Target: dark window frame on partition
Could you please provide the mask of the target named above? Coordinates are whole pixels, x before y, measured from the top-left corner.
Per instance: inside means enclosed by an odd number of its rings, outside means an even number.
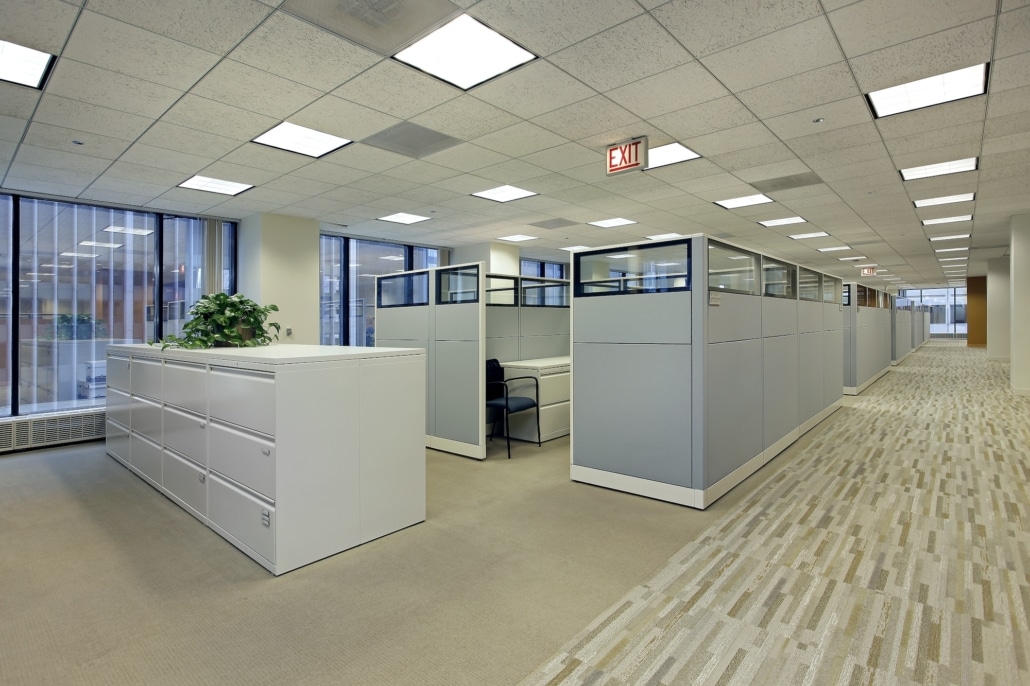
[[[442,305],[474,304],[479,302],[479,283],[480,273],[478,264],[464,265],[449,267],[438,268],[435,275],[436,297],[436,305]],[[476,285],[473,298],[469,299],[447,300],[443,300],[444,291],[442,287],[442,281],[444,277],[453,273],[462,273],[460,272],[472,271],[475,273]],[[466,294],[469,291],[459,291]]]
[[[762,267],[762,255],[758,253],[715,240],[708,240],[709,249],[713,247],[746,256],[750,260],[752,275],[752,283],[756,284],[749,290],[734,288],[728,288],[723,286],[712,288],[712,273],[711,257],[709,257],[708,272],[706,276],[707,287],[710,293],[729,293],[759,297],[763,297],[763,289],[762,284],[764,277]]]
[[[693,282],[692,239],[687,239],[617,248],[610,248],[577,252],[573,254],[576,278],[572,284],[571,298],[608,297],[613,296],[691,291]],[[583,258],[614,253],[623,253],[634,250],[658,250],[681,245],[686,248],[686,259],[687,271],[683,274],[678,273],[671,276],[685,279],[685,285],[669,287],[641,286],[628,291],[621,287],[616,290],[592,292],[585,292],[583,287],[592,285],[581,281]],[[661,274],[613,277],[621,280],[634,279],[666,279],[671,275]],[[593,285],[599,287],[599,282]],[[622,274],[629,274],[626,270]]]
[[[562,280],[550,279],[543,277],[524,277],[520,280],[519,287],[518,299],[520,307],[537,308],[567,308],[571,307],[570,299],[571,285],[567,280]],[[527,281],[541,284],[540,288],[563,287],[567,289],[564,299],[566,303],[556,305],[547,303],[547,294],[544,295],[544,302],[540,303],[527,303],[525,296],[525,289],[523,285]]]
[[[485,275],[487,282],[485,290],[487,307],[519,307],[519,302],[521,290],[521,281],[523,277],[503,274],[488,274]],[[509,290],[512,294],[511,302],[491,302],[491,293],[504,292],[509,292]],[[494,279],[505,281],[510,281],[512,284],[510,288],[493,288],[489,282]]]
[[[377,280],[376,287],[376,309],[429,306],[429,288],[429,270],[380,276]],[[382,298],[383,284],[396,279],[403,281],[403,287],[405,294],[403,301],[398,304],[382,304]],[[420,278],[425,280],[423,292],[425,297],[424,301],[415,302],[415,279]]]

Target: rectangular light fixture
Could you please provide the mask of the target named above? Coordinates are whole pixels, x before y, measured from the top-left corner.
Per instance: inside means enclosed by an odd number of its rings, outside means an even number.
[[[760,221],[758,223],[764,226],[769,227],[801,223],[805,223],[807,221],[799,216],[791,217],[772,220]]]
[[[969,249],[968,247],[963,247],[959,248],[936,249],[935,252],[937,253],[950,252],[965,251]]]
[[[931,241],[938,241],[960,239],[965,239],[970,237],[970,234],[957,234],[955,235],[931,237],[930,238]]]
[[[658,262],[654,264],[657,267],[670,267],[674,266],[678,267],[682,263],[676,262]]]
[[[576,246],[571,246],[560,248],[562,250],[568,251],[570,252],[589,249],[589,246],[578,245]]]
[[[395,214],[378,218],[379,220],[384,221],[408,225],[428,220],[431,218],[412,214],[404,213],[395,213]]]
[[[146,229],[132,228],[120,227],[112,225],[102,230],[105,232],[118,233],[132,235],[146,236],[152,234],[154,230]]]
[[[234,182],[196,175],[178,185],[180,187],[215,193],[233,196],[237,195],[253,187],[253,185]]]
[[[941,163],[902,169],[900,171],[903,180],[911,180],[976,170],[978,163],[978,157],[973,157]]]
[[[619,254],[613,254],[606,256],[610,259],[616,259],[629,258],[633,255],[630,253],[623,253]]]
[[[728,209],[734,209],[748,206],[774,202],[772,199],[763,194],[756,194],[758,195],[745,196],[718,201],[714,203]]]
[[[681,162],[702,157],[699,154],[679,143],[671,143],[669,144],[649,149],[647,157],[648,166],[645,168],[648,170]]]
[[[315,158],[321,157],[345,146],[353,141],[284,121],[265,133],[253,139],[253,142]]]
[[[465,13],[456,18],[395,55],[395,59],[460,88],[466,90],[535,59],[536,55],[525,50],[510,40]]]
[[[508,185],[498,187],[473,194],[471,195],[491,200],[502,203],[536,195],[537,193],[523,189]]]
[[[81,241],[78,245],[91,247],[108,248],[114,249],[122,247],[123,243],[96,242],[94,241]]]
[[[821,231],[817,232],[806,233],[791,235],[788,237],[795,240],[799,240],[812,238],[825,237],[829,236],[828,232]]]
[[[653,240],[661,240],[677,238],[682,237],[682,235],[677,233],[668,233],[657,235],[647,236],[648,239]]]
[[[36,89],[42,89],[43,82],[54,59],[53,55],[16,44],[0,40],[0,80],[6,81]]]
[[[914,201],[914,206],[918,208],[939,205],[973,201],[975,198],[975,193],[967,193],[948,196],[944,196]]]
[[[869,268],[878,266],[878,263],[870,263],[866,264],[858,265],[853,265],[854,267],[859,268]],[[884,270],[877,270],[880,271],[886,271]]]
[[[100,256],[99,254],[88,253],[68,252],[64,252],[60,253],[61,256],[83,258],[96,258]]]
[[[833,247],[821,248],[817,250],[820,252],[830,252],[844,250],[848,250],[852,249],[848,246],[837,246]]]
[[[922,79],[869,93],[868,97],[876,118],[888,116],[983,94],[987,87],[987,64],[985,63]]]
[[[388,255],[386,256],[380,256],[379,259],[392,261],[400,261],[404,260],[404,256],[394,255]]]
[[[497,240],[501,240],[513,242],[519,242],[531,240],[535,240],[537,237],[525,235],[517,234],[515,235],[501,237]]]
[[[966,255],[961,257],[938,258],[938,261],[940,262],[961,261],[965,261],[969,259]]]
[[[972,214],[968,215],[962,215],[935,219],[925,220],[921,221],[924,226],[930,225],[950,223],[965,221],[972,221]]]
[[[851,261],[858,260],[867,259],[866,256],[857,256],[853,257],[837,258],[841,261]]]
[[[602,220],[595,222],[588,222],[588,224],[602,228],[611,228],[628,225],[635,224],[635,221],[622,218],[613,218],[611,219]]]

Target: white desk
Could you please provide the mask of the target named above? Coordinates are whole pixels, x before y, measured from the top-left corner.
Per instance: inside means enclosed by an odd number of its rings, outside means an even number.
[[[425,520],[425,352],[420,349],[345,347],[283,344],[257,348],[194,350],[167,349],[145,345],[110,345],[107,350],[108,453],[268,570],[277,575]]]
[[[539,381],[540,429],[542,442],[570,434],[570,356],[554,357],[505,362],[501,363],[506,377],[533,376]],[[536,442],[536,423],[531,411],[511,415],[509,419],[511,438]],[[510,384],[510,394],[533,397],[533,383],[527,380]]]

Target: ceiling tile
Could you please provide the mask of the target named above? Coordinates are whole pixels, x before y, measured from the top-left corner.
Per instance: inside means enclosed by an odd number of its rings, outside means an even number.
[[[154,147],[140,143],[136,143],[123,154],[119,161],[172,170],[185,174],[180,181],[185,179],[192,175],[197,173],[212,162],[213,158],[190,154],[179,151]]]
[[[0,115],[0,140],[8,141],[16,143],[20,143],[26,131],[28,120],[25,119]],[[68,141],[69,148],[72,144]],[[45,145],[43,147],[53,147]]]
[[[797,111],[831,102],[838,101],[861,94],[846,62],[841,61],[761,86],[743,91],[737,94],[741,101],[758,116],[766,118]]]
[[[992,64],[991,89],[992,98],[997,93],[1011,89],[1020,88],[1030,85],[1030,52],[1025,52],[1015,56],[996,61]]]
[[[852,71],[862,91],[866,93],[990,61],[994,35],[994,18],[968,24],[855,57],[850,60]],[[997,85],[996,81],[992,86],[992,91]]]
[[[331,90],[382,60],[381,56],[305,21],[283,12],[276,12],[236,47],[229,55],[234,60],[323,91]]]
[[[533,122],[572,140],[577,140],[638,121],[636,116],[602,96],[596,96],[535,118]]]
[[[828,152],[804,155],[804,160],[807,165],[818,173],[825,169],[876,159],[889,159],[889,155],[884,144],[878,140],[867,144],[832,150]]]
[[[425,161],[461,171],[468,172],[505,161],[508,157],[501,154],[470,143],[465,143],[426,157]]]
[[[896,173],[897,168],[892,160],[888,158],[879,158],[871,160],[838,166],[822,170],[819,175],[828,183],[833,183],[843,179],[879,174],[889,176],[892,172]]]
[[[317,90],[235,61],[226,59],[221,62],[204,77],[191,91],[195,95],[279,119],[284,119],[322,94]]]
[[[180,100],[162,117],[161,121],[217,135],[242,142],[254,138],[279,123],[278,119],[220,102],[187,94]]]
[[[643,11],[635,0],[595,0],[589,3],[556,3],[550,0],[521,0],[517,4],[506,0],[484,0],[470,8],[470,14],[537,55],[546,56],[638,15]]]
[[[704,102],[729,95],[729,91],[699,62],[690,62],[613,90],[605,94],[612,100],[641,117],[649,118],[683,109]]]
[[[287,118],[292,123],[351,140],[361,140],[400,122],[397,118],[331,95],[325,95]]]
[[[288,173],[307,165],[315,160],[311,157],[254,143],[248,143],[221,157],[222,161],[279,173]]]
[[[735,97],[727,96],[657,117],[650,118],[651,123],[681,141],[754,122],[758,119]]]
[[[29,145],[76,154],[87,154],[94,157],[111,160],[118,158],[132,143],[128,141],[64,128],[38,122],[34,122],[28,130],[25,136],[24,143]],[[3,137],[3,127],[0,123],[0,137]],[[72,141],[79,141],[82,145],[77,145]]]
[[[1015,134],[990,138],[985,140],[982,150],[984,156],[1017,149],[1024,149],[1030,146],[1030,132]]]
[[[137,140],[142,143],[155,147],[179,151],[195,155],[207,157],[219,157],[232,151],[241,145],[240,141],[195,129],[168,123],[164,121],[157,121]]]
[[[383,175],[421,184],[428,184],[444,180],[459,175],[456,171],[447,167],[430,163],[423,160],[415,160],[385,171]]]
[[[997,0],[924,0],[918,3],[900,3],[893,0],[865,0],[828,13],[828,17],[846,55],[851,57],[872,52],[988,17],[993,17]]]
[[[378,173],[409,162],[411,158],[386,150],[358,143],[353,143],[320,159],[333,163],[372,173]]]
[[[173,2],[142,3],[137,0],[90,0],[89,9],[185,43],[223,55],[255,28],[271,11],[271,7],[249,0],[177,0]],[[272,4],[279,5],[278,1],[273,0]]]
[[[1030,132],[1030,117],[1022,113],[1018,113],[1005,116],[992,117],[987,119],[984,134],[985,139],[995,138]]]
[[[75,129],[91,133],[132,142],[153,124],[153,119],[136,115],[53,95],[46,94],[41,99],[33,121],[71,129]]]
[[[2,40],[10,42],[54,55],[59,54],[64,45],[78,15],[78,9],[66,3],[55,0],[23,0],[15,2],[4,2],[3,17]]]
[[[293,177],[312,180],[319,184],[324,184],[330,187],[317,192],[325,192],[339,186],[348,184],[366,176],[369,172],[338,165],[322,160],[318,160],[296,170],[286,177],[280,177],[280,179]],[[288,187],[285,190],[295,190]],[[319,186],[315,186],[316,191]]]
[[[101,188],[94,184],[81,192],[77,197],[84,200],[90,200],[107,204],[125,205],[138,207],[143,206],[148,206],[155,196],[153,195],[139,195],[121,191],[116,189],[109,189]]]
[[[518,123],[518,117],[468,95],[462,95],[414,117],[410,121],[437,131],[468,141],[492,132]]]
[[[927,130],[922,133],[901,137],[887,139],[885,143],[890,153],[897,160],[903,155],[910,153],[947,147],[957,145],[964,145],[975,151],[973,156],[977,155],[984,131],[984,125],[980,121],[957,126]]]
[[[5,183],[5,187],[15,188],[9,185],[10,180],[16,178],[25,181],[31,180],[42,183],[50,182],[78,186],[85,188],[96,178],[96,174],[59,168],[51,166],[45,166],[15,161],[10,167]],[[24,190],[28,189],[23,185],[19,187]],[[22,157],[19,152],[18,159]]]
[[[400,197],[424,204],[437,204],[458,197],[458,193],[430,186],[421,186],[398,194]]]
[[[713,133],[684,140],[684,145],[708,158],[713,156],[749,148],[773,143],[777,140],[761,122],[756,122]]]
[[[148,183],[168,187],[175,186],[189,177],[182,172],[167,168],[140,164],[120,160],[115,162],[104,172],[103,177],[107,177]]]
[[[607,91],[692,61],[693,57],[648,14],[643,14],[549,56],[548,60],[573,76],[599,91]]]
[[[368,70],[354,77],[331,93],[336,96],[399,118],[405,118],[413,116],[461,95],[462,91],[435,78],[393,60],[383,60]]]
[[[987,103],[986,96],[980,96],[876,119],[876,123],[884,139],[908,136],[947,127],[973,122],[983,122]]]
[[[477,175],[496,181],[503,185],[516,185],[522,181],[547,174],[550,171],[521,160],[511,160],[476,170]]]
[[[100,174],[111,164],[111,160],[87,155],[38,147],[23,143],[19,148],[15,159],[18,163],[48,167],[57,170],[63,170],[95,176]]]
[[[818,15],[821,11],[817,0],[789,0],[765,3],[726,2],[722,0],[675,0],[653,10],[654,16],[696,56],[705,56],[758,37],[799,23]],[[698,16],[705,17],[704,21],[697,21]]]
[[[86,184],[62,183],[52,180],[37,179],[19,176],[12,171],[4,178],[4,187],[9,190],[54,195],[59,197],[74,198],[86,188]]]
[[[873,123],[871,122],[792,139],[786,142],[803,161],[808,156],[876,142],[880,140],[878,131]]]
[[[541,150],[550,149],[568,143],[567,139],[529,122],[524,121],[475,139],[471,142],[482,147],[513,157],[521,157]]]
[[[279,177],[265,184],[264,188],[292,193],[305,197],[311,197],[332,190],[339,186],[336,184],[320,181],[291,174],[287,174]]]
[[[574,167],[592,163],[603,165],[603,155],[597,152],[576,143],[566,143],[524,156],[520,159],[550,171],[563,171]]]
[[[733,171],[735,176],[748,183],[753,183],[790,176],[811,173],[810,169],[804,163],[797,159],[793,157],[787,160],[748,167]]]
[[[963,159],[980,155],[980,142],[951,145],[945,145],[908,153],[892,155],[896,168],[900,169],[944,162],[957,159]]]
[[[554,192],[583,185],[581,181],[574,179],[563,174],[553,173],[526,180],[523,185],[526,189],[539,193],[545,193],[553,197]]]
[[[366,191],[380,195],[392,195],[396,193],[407,191],[417,186],[415,183],[398,178],[381,175],[372,175],[349,184],[348,187],[359,190]]]
[[[998,30],[994,55],[994,60],[1004,58],[1030,50],[1030,10],[1030,6],[1001,14],[998,19]]]
[[[871,114],[864,98],[855,97],[823,104],[765,120],[766,125],[779,137],[784,140],[868,122],[872,120]],[[817,118],[825,121],[816,122]]]
[[[33,117],[33,111],[40,99],[41,92],[12,83],[0,82],[0,115],[26,119]]]
[[[517,116],[528,119],[560,108],[595,95],[595,91],[545,60],[538,60],[492,80],[472,90],[471,95]]]
[[[145,197],[149,200],[154,198],[169,190],[170,184],[156,184],[130,179],[120,178],[105,173],[97,178],[90,187],[91,190],[122,193]]]
[[[774,141],[769,143],[709,157],[712,161],[726,171],[735,171],[768,164],[782,162],[788,160],[796,160],[796,156],[789,148],[779,141]],[[810,171],[806,166],[799,173]]]
[[[667,183],[676,183],[718,174],[725,171],[709,159],[700,158],[644,172]]]
[[[820,16],[809,20],[705,57],[700,60],[714,75],[732,91],[737,92],[790,77],[841,61],[843,56],[825,18]]]
[[[58,62],[47,83],[46,93],[105,107],[116,105],[118,110],[154,119],[159,117],[182,95],[181,91],[147,81],[62,58]]]
[[[218,62],[219,56],[94,12],[83,11],[61,57],[183,91],[187,90]]]

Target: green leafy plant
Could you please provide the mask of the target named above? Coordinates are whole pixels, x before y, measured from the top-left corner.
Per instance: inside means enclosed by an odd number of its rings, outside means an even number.
[[[60,314],[55,318],[54,327],[44,338],[60,340],[87,340],[103,338],[107,338],[107,330],[103,320],[96,320],[89,314],[74,315],[70,314]]]
[[[268,345],[273,339],[278,340],[280,324],[266,321],[270,313],[280,310],[276,305],[260,306],[254,301],[238,293],[231,296],[224,293],[202,295],[188,312],[190,319],[183,325],[182,336],[168,335],[161,341],[162,349],[173,347],[193,349],[217,347],[252,347]]]

